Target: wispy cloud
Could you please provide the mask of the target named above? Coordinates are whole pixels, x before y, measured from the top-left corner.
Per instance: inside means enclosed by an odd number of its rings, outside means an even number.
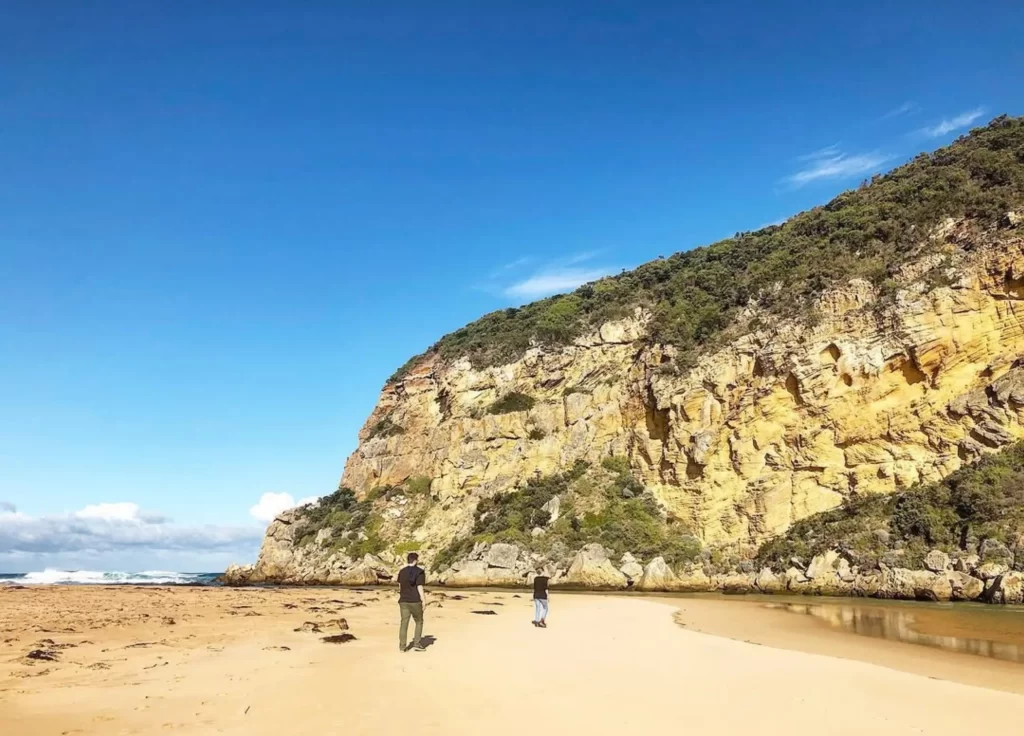
[[[579,252],[554,259],[542,260],[531,257],[521,257],[494,269],[488,276],[487,281],[475,287],[492,294],[520,301],[528,301],[570,291],[585,283],[597,280],[612,273],[616,270],[613,266],[593,263],[601,254],[600,250]]]
[[[919,132],[929,137],[938,137],[969,126],[985,114],[984,108],[980,107],[964,112],[952,118],[945,119],[933,126],[922,128]]]
[[[897,117],[918,112],[922,109],[920,107],[916,102],[908,101],[897,107],[890,110],[878,118],[880,120],[886,120]]]
[[[611,268],[570,268],[542,269],[525,279],[505,287],[503,291],[507,296],[528,299],[535,299],[572,290],[583,284],[599,279],[611,273]]]
[[[795,189],[817,181],[833,179],[841,179],[875,172],[892,157],[877,151],[857,154],[846,154],[837,145],[833,145],[800,157],[797,159],[807,164],[804,168],[784,178],[783,181]]]

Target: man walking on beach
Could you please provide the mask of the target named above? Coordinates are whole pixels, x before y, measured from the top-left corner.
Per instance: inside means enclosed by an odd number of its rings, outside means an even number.
[[[399,635],[401,652],[407,651],[407,636],[410,617],[415,621],[415,629],[413,647],[419,650],[425,649],[421,642],[423,627],[423,612],[425,604],[425,596],[424,587],[426,579],[424,570],[417,565],[418,559],[418,553],[410,552],[407,557],[408,565],[399,572],[397,577],[400,589],[399,603],[401,618]]]

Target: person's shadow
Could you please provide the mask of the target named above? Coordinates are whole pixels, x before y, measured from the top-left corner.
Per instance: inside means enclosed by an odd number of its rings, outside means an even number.
[[[436,636],[430,635],[421,636],[420,643],[423,649],[426,649],[435,644],[437,640]]]

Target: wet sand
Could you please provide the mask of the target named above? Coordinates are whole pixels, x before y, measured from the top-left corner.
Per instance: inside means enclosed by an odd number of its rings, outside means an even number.
[[[455,591],[428,609],[426,630],[432,644],[423,652],[397,652],[397,608],[392,590],[84,587],[0,588],[0,733],[13,736],[59,734],[379,734],[409,729],[421,734],[626,733],[684,729],[692,733],[845,734],[962,733],[977,727],[980,712],[988,728],[1011,730],[1024,716],[1024,697],[1005,690],[1023,692],[1024,665],[845,634],[807,616],[766,609],[757,602],[555,594],[548,630],[530,626],[531,604],[526,593]],[[348,630],[299,631],[305,622],[324,622],[345,618]],[[324,636],[354,635],[348,643],[324,643]]]

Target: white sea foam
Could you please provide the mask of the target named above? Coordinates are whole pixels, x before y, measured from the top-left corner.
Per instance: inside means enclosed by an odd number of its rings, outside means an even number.
[[[40,572],[30,572],[18,577],[7,578],[7,582],[23,585],[39,585],[72,584],[82,585],[95,584],[107,585],[114,584],[156,584],[160,585],[197,583],[205,581],[209,576],[200,574],[165,571],[123,572],[104,572],[83,570],[71,571],[52,569],[47,569]]]

